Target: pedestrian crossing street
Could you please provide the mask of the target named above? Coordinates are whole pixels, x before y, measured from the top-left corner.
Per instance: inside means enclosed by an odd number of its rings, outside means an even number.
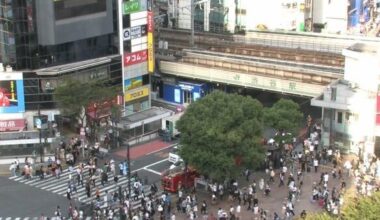
[[[45,179],[41,180],[38,176],[35,176],[31,179],[27,179],[23,176],[13,176],[8,179],[21,183],[53,193],[66,197],[67,189],[70,181],[69,177],[71,172],[72,180],[76,184],[77,192],[72,192],[72,199],[76,200],[83,203],[90,204],[96,198],[95,191],[96,187],[98,187],[100,192],[100,197],[102,200],[106,193],[106,191],[112,195],[113,192],[117,191],[119,186],[121,186],[123,190],[128,186],[128,176],[118,176],[119,180],[118,179],[117,185],[114,181],[114,176],[112,173],[108,173],[108,182],[103,187],[101,184],[100,177],[96,179],[95,186],[91,185],[91,197],[87,197],[85,186],[77,185],[75,168],[70,172],[68,169],[63,170],[59,178],[50,175],[46,175]],[[145,195],[150,195],[150,186],[143,186],[143,190]],[[84,183],[89,174],[89,170],[85,169],[83,171],[83,175]],[[132,203],[133,208],[137,208],[140,204],[140,200],[134,201]],[[131,188],[133,185],[133,179],[131,182]],[[7,220],[6,218],[0,219],[1,220]],[[132,193],[132,197],[134,196]]]

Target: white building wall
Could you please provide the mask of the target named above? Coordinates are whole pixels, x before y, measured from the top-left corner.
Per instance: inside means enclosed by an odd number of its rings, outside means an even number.
[[[191,0],[180,0],[178,3],[178,28],[185,29],[190,29],[191,27]]]
[[[313,0],[313,23],[327,24],[324,31],[330,33],[345,33],[347,29],[347,25],[348,1],[346,0]]]
[[[304,21],[304,12],[300,10],[300,5],[306,1],[304,0],[264,0],[266,1],[258,0],[251,0],[246,3],[248,6],[246,7],[247,11],[247,15],[246,17],[248,30],[255,30],[258,25],[263,24],[270,30],[282,29],[287,30],[297,29],[300,23]],[[293,7],[294,3],[297,6]],[[290,4],[289,8],[286,6]]]
[[[232,33],[234,33],[235,29],[236,19],[236,13],[235,8],[236,10],[235,0],[226,0],[224,6],[226,8],[228,8],[228,12],[226,18],[227,30]]]

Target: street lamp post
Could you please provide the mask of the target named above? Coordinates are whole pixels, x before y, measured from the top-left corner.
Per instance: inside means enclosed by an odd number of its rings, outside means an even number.
[[[127,172],[128,186],[128,191],[129,201],[131,202],[131,174],[130,169],[131,171],[130,162],[130,146],[128,142],[127,144],[127,164],[128,168]],[[131,205],[130,203],[130,207],[128,209],[128,213],[130,220],[132,217],[131,209]]]

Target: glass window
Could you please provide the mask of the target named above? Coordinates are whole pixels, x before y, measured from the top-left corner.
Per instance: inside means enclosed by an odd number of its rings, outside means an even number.
[[[337,115],[337,123],[342,124],[343,120],[343,113],[342,112],[338,112]]]

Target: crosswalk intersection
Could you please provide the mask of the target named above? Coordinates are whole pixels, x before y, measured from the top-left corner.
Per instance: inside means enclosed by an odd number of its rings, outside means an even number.
[[[67,190],[70,180],[70,173],[76,185],[77,184],[75,176],[75,168],[71,171],[68,169],[63,170],[59,178],[53,177],[55,176],[47,175],[42,181],[37,175],[30,179],[27,179],[23,176],[15,176],[8,178],[13,181],[14,181],[47,191],[53,193],[63,196],[66,196]],[[76,187],[78,192],[73,192],[72,199],[76,200],[82,203],[90,204],[96,197],[94,189],[98,186],[100,193],[100,198],[103,198],[106,194],[107,191],[110,194],[118,190],[120,185],[124,190],[128,184],[128,177],[124,175],[125,176],[118,176],[118,181],[116,184],[113,180],[114,176],[112,173],[108,173],[108,182],[103,187],[99,177],[95,182],[95,188],[93,186],[91,189],[91,197],[88,197],[84,186],[78,185]],[[143,186],[143,190],[145,195],[150,195],[150,186]],[[138,201],[133,201],[132,205],[135,209],[140,205]],[[88,176],[89,170],[86,168],[83,172],[83,176],[86,177]],[[130,184],[133,186],[133,179]],[[4,220],[7,218],[3,218]]]

